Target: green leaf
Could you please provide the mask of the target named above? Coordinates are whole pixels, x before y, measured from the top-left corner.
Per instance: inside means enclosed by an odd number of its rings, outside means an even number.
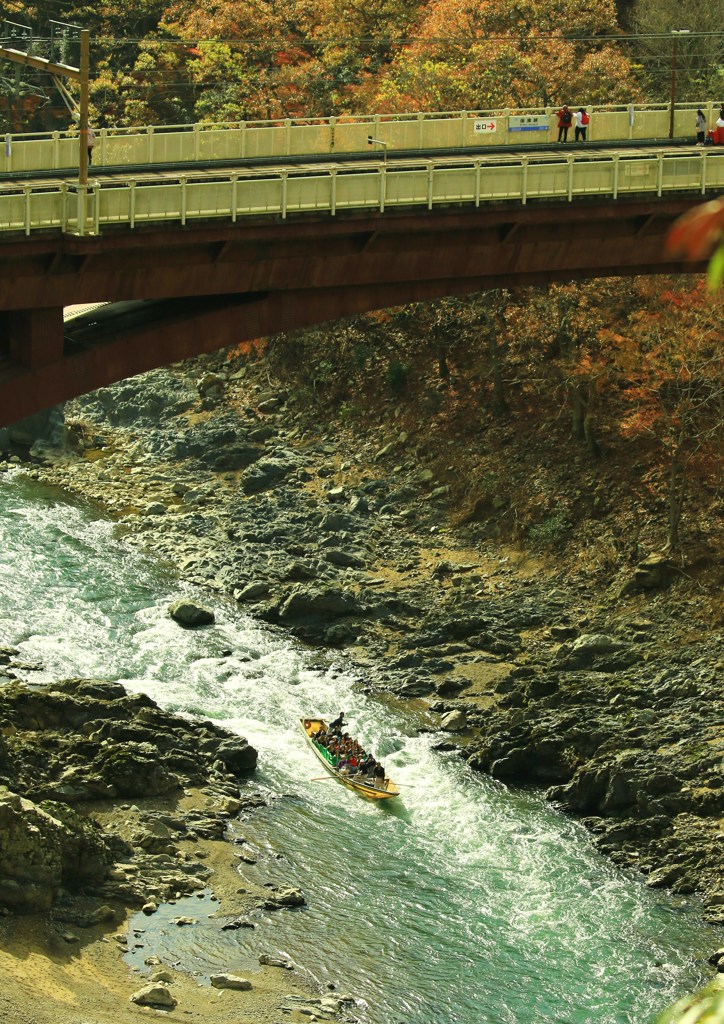
[[[707,283],[710,291],[714,291],[721,285],[724,280],[724,243],[714,253],[709,263],[707,274]]]

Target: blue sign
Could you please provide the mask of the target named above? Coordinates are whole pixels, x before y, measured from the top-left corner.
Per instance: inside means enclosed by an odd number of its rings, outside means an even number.
[[[508,130],[512,132],[515,131],[548,131],[549,127],[548,115],[542,114],[540,115],[520,115],[510,116],[508,122]]]

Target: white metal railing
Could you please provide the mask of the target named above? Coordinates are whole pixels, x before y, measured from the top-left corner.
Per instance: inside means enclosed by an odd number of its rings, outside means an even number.
[[[104,128],[97,130],[92,164],[109,168],[143,164],[175,164],[201,161],[273,159],[304,155],[328,155],[365,152],[377,146],[368,139],[378,140],[386,151],[426,151],[508,145],[524,142],[553,143],[557,137],[555,108],[545,108],[359,115],[360,116],[186,125],[149,126],[137,128]],[[0,148],[0,176],[42,170],[70,170],[78,166],[79,146],[77,131],[5,135],[5,146]],[[669,137],[670,111],[669,105],[643,105],[589,107],[588,142],[631,141]],[[694,140],[695,104],[678,104],[674,111],[674,138]],[[710,102],[701,104],[711,128],[716,121],[719,103]]]
[[[724,146],[720,149],[657,150],[626,157],[617,152],[588,156],[572,149],[545,155],[508,155],[498,158],[488,156],[346,163],[303,167],[289,166],[177,175],[162,174],[111,178],[93,182],[86,188],[67,182],[13,185],[0,188],[0,233],[57,230],[74,234],[99,234],[105,227],[120,226],[130,229],[150,223],[177,223],[220,218],[232,221],[254,216],[286,217],[307,212],[335,214],[342,211],[372,209],[381,211],[407,206],[432,208],[440,205],[557,200],[572,202],[585,197],[617,198],[634,194],[658,195],[677,192],[700,194],[724,189]]]

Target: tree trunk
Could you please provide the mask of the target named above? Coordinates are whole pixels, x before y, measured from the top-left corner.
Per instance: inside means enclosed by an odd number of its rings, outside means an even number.
[[[583,426],[585,443],[589,453],[594,458],[599,458],[601,454],[600,446],[595,435],[595,418],[594,411],[595,405],[593,384],[589,383],[587,387],[586,402],[586,406]]]
[[[571,429],[572,436],[579,441],[585,441],[586,437],[585,422],[587,410],[587,403],[583,387],[579,382],[575,384],[569,384],[568,389],[571,401],[572,410]]]
[[[595,435],[594,420],[593,414],[589,410],[584,419],[584,435],[586,446],[590,455],[594,458],[599,458],[601,455],[601,449],[599,444]]]
[[[492,401],[492,409],[496,418],[503,418],[509,414],[509,408],[506,400],[502,370],[501,350],[497,343],[497,337],[493,328],[488,331],[488,345],[491,364],[491,376],[493,388]]]
[[[684,445],[683,438],[679,438],[672,457],[669,479],[668,498],[668,530],[667,549],[677,549],[680,545],[680,533],[679,529],[681,520],[686,484],[685,466],[683,457]]]

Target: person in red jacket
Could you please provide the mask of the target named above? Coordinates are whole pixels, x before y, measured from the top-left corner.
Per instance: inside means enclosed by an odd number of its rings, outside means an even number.
[[[572,114],[567,104],[564,104],[557,112],[558,124],[558,143],[567,142],[567,135],[573,119]]]

